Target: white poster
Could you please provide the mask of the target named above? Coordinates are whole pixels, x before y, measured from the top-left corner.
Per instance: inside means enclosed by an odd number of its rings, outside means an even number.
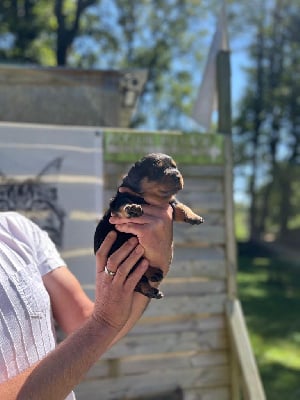
[[[102,170],[102,133],[96,128],[0,123],[0,211],[15,210],[27,216],[48,232],[68,265],[86,289],[88,294],[93,295],[92,290],[95,274],[95,263],[93,251],[93,237],[95,228],[103,210],[102,197],[103,189]]]

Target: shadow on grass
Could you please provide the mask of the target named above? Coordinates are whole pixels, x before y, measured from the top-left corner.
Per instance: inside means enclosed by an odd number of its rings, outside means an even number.
[[[275,363],[261,366],[261,373],[265,388],[266,396],[268,400],[300,400],[299,370],[283,367],[282,364],[273,362]]]
[[[296,359],[300,354],[300,320],[299,316],[300,304],[300,262],[292,262],[287,258],[279,258],[273,254],[271,250],[258,245],[246,243],[240,243],[238,247],[239,264],[238,283],[239,293],[254,349],[256,355],[264,386],[266,391],[267,399],[274,400],[280,399],[291,400],[300,399],[300,361]]]

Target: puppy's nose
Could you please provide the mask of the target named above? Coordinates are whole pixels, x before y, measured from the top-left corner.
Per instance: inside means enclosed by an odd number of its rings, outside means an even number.
[[[173,175],[174,186],[175,185],[177,190],[181,190],[183,187],[183,179],[180,173],[179,172],[175,172],[177,173]]]

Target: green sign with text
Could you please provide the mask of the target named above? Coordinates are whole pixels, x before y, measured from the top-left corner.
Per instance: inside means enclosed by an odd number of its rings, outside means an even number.
[[[178,132],[152,132],[129,130],[120,131],[108,130],[104,130],[104,158],[106,161],[123,162],[134,162],[142,156],[148,153],[155,152],[162,152],[168,154],[174,158],[177,162],[191,164],[222,164],[224,161],[224,136],[219,134],[211,134],[193,133],[185,134]]]

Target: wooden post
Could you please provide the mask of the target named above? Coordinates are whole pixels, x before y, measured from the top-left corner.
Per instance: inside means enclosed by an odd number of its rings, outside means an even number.
[[[232,126],[231,109],[231,85],[230,56],[230,52],[227,50],[222,50],[218,53],[216,62],[217,64],[216,72],[216,76],[218,99],[218,132],[226,134],[231,135]]]
[[[216,63],[216,74],[218,106],[218,132],[226,135],[224,146],[225,158],[224,192],[225,194],[225,227],[227,246],[226,256],[227,274],[227,290],[228,298],[234,300],[237,294],[236,281],[237,259],[234,223],[233,172],[232,136],[231,97],[230,68],[230,54],[228,50],[220,50],[217,56]],[[235,353],[233,349],[235,348],[234,339],[230,334],[231,348],[230,368],[231,376],[231,383],[232,391],[231,396],[232,400],[240,400],[240,381],[239,364]]]
[[[234,210],[233,187],[233,169],[232,140],[231,135],[226,134],[224,143],[225,147],[225,179],[224,183],[225,199],[225,231],[227,244],[226,253],[227,277],[227,287],[228,299],[234,300],[237,296],[237,260],[236,243],[234,221]],[[234,348],[235,348],[234,337],[230,334],[231,350],[230,367],[231,375],[232,395],[232,400],[240,400],[240,376],[239,365]]]

